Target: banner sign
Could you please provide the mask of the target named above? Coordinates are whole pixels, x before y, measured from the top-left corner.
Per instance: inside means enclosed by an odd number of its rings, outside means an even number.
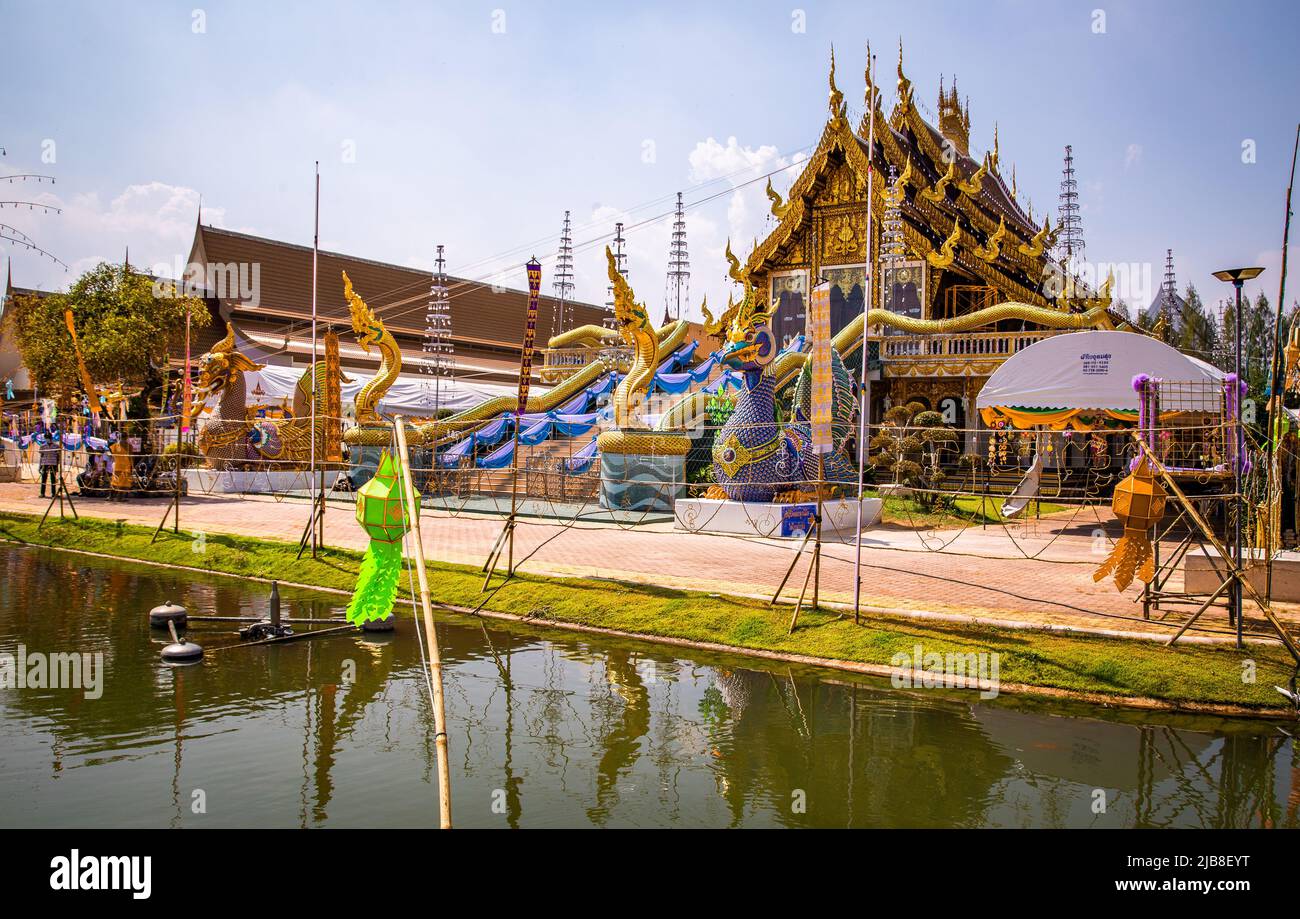
[[[782,508],[781,527],[781,536],[785,538],[803,536],[811,530],[815,516],[815,505],[807,504],[787,505]]]
[[[518,390],[517,414],[521,415],[525,413],[529,392],[535,341],[541,279],[541,265],[534,257],[526,264],[529,292],[526,325],[523,343]]]
[[[833,410],[831,352],[830,283],[822,283],[812,288],[807,315],[807,334],[812,344],[811,355],[812,365],[811,434],[814,452],[822,455],[833,450],[832,422]]]
[[[338,334],[330,327],[324,336],[325,368],[326,389],[324,450],[326,462],[337,463],[342,461],[342,403],[340,383],[341,370]]]
[[[180,430],[183,435],[190,432],[192,416],[191,361],[190,345],[191,341],[191,316],[190,309],[187,305],[186,316],[186,344],[184,370],[181,399],[181,423]]]

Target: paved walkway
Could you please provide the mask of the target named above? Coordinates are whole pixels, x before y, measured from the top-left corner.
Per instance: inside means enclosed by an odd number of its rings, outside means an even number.
[[[1109,511],[1089,508],[1003,526],[918,531],[896,526],[876,527],[863,536],[862,599],[863,609],[1118,632],[1170,633],[1169,624],[1142,620],[1138,586],[1119,594],[1110,581],[1095,584],[1091,575],[1122,529]],[[666,522],[634,526],[584,521],[567,527],[555,521],[521,518],[516,529],[516,559],[524,559],[522,570],[546,575],[595,577],[721,593],[771,597],[794,554],[798,541],[683,533]],[[307,501],[259,496],[194,496],[181,502],[181,524],[184,531],[242,535],[297,541],[310,511]],[[482,564],[503,524],[500,516],[427,510],[422,533],[428,558],[458,563]],[[824,545],[820,597],[827,602],[853,604],[855,547],[851,542]],[[76,499],[82,515],[156,526],[167,506],[165,501],[110,502],[103,499]],[[350,502],[332,502],[326,515],[325,544],[363,550],[368,539],[354,521]],[[47,503],[32,484],[0,484],[0,509],[41,514]],[[1207,612],[1201,619],[1210,634],[1228,630],[1222,607]],[[784,592],[792,599],[797,596],[806,569],[802,561]],[[1247,610],[1248,628],[1263,635],[1269,630],[1252,605]],[[1300,622],[1300,609],[1284,606],[1278,611],[1291,622]],[[1188,608],[1180,607],[1170,618],[1180,620]],[[1179,588],[1182,576],[1174,575],[1169,587]]]

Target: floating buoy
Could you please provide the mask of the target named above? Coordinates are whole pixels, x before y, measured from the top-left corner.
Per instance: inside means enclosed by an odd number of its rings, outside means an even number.
[[[164,647],[161,652],[161,656],[164,662],[171,663],[195,663],[202,659],[204,653],[202,647],[196,643],[188,641],[183,641],[178,637],[174,621],[167,621],[167,627],[171,633],[173,643]]]
[[[167,601],[167,602],[150,610],[149,615],[150,627],[163,629],[168,627],[169,622],[179,627],[185,627],[187,623],[187,612],[183,606]]]

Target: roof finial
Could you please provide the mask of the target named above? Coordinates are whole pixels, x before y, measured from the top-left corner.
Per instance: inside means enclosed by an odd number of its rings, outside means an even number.
[[[994,129],[993,150],[992,152],[993,164],[996,169],[998,167],[1000,154],[999,146],[998,125],[995,120]]]
[[[874,90],[873,69],[872,63],[873,61],[869,39],[866,44],[866,64],[864,74],[865,81],[864,96],[864,101],[869,111],[873,103]]]
[[[938,96],[938,110],[942,111],[945,102],[944,95],[944,77],[941,72]]]
[[[832,118],[837,117],[842,114],[843,104],[843,96],[836,85],[835,80],[835,58],[833,45],[832,43],[830,54],[830,67],[828,80],[830,92],[829,97],[829,107]]]
[[[903,67],[903,43],[900,35],[899,42],[899,55],[897,69],[899,104],[906,109],[911,104],[911,83],[904,74]]]

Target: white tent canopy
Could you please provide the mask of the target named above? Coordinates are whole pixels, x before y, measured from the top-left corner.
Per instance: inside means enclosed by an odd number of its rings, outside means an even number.
[[[1216,394],[1226,374],[1154,338],[1137,333],[1113,331],[1083,331],[1047,337],[1014,354],[993,373],[976,398],[976,409],[1006,407],[1033,409],[1061,409],[1138,411],[1140,398],[1132,386],[1134,377],[1142,373],[1165,382],[1204,383],[1204,406],[1181,400],[1180,408],[1212,412],[1221,410],[1222,401]]]
[[[459,412],[478,405],[491,397],[516,395],[515,387],[445,378],[435,382],[433,378],[416,375],[400,375],[377,406],[382,413],[431,417],[437,408]],[[293,393],[303,369],[268,365],[257,371],[247,371],[244,375],[246,405],[292,408]],[[345,416],[352,417],[356,395],[372,378],[344,370],[344,375],[353,381],[341,384],[342,402]],[[541,387],[534,386],[531,391],[535,394],[546,391]]]

